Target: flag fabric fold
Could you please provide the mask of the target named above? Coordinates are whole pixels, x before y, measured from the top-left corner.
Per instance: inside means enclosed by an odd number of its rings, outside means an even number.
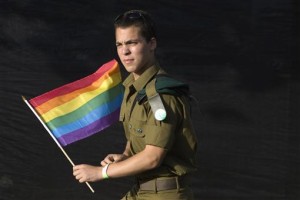
[[[110,126],[119,119],[120,108],[123,97],[123,89],[121,76],[118,64],[116,60],[113,60],[103,65],[94,73],[88,76],[45,93],[29,100],[29,102],[62,146],[65,146],[76,141],[86,138]]]

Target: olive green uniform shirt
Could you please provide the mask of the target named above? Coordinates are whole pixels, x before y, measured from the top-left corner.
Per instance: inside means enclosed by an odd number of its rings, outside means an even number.
[[[132,73],[127,77],[123,83],[125,87],[125,91],[120,114],[120,119],[123,123],[126,137],[130,144],[130,150],[133,155],[143,151],[146,145],[153,145],[167,150],[167,154],[160,167],[143,173],[137,176],[143,178],[166,176],[183,175],[195,170],[195,156],[197,145],[196,136],[191,122],[189,101],[187,97],[183,96],[177,96],[166,94],[160,94],[163,103],[167,114],[166,118],[162,121],[156,120],[147,99],[141,103],[136,102],[135,99],[138,91],[142,90],[155,76],[161,69],[156,65],[149,67],[135,82]]]

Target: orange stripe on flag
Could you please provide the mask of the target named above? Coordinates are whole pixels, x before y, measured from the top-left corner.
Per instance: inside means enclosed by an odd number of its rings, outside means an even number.
[[[67,94],[60,96],[54,98],[49,100],[46,102],[35,108],[40,114],[42,114],[46,113],[50,110],[67,102],[68,102],[82,94],[87,92],[92,91],[101,86],[102,83],[108,78],[112,76],[117,73],[119,73],[119,69],[117,68],[116,68],[111,71],[107,73],[101,77],[96,81],[91,84],[91,85],[86,87]]]

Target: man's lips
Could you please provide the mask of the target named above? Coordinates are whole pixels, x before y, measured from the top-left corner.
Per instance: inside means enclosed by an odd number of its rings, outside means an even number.
[[[127,64],[132,63],[134,59],[124,59],[123,62]]]

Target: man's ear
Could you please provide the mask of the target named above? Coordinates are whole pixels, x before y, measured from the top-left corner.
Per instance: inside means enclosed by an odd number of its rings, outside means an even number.
[[[151,50],[155,50],[157,46],[157,42],[155,37],[152,37],[149,42],[150,44],[150,48]]]

